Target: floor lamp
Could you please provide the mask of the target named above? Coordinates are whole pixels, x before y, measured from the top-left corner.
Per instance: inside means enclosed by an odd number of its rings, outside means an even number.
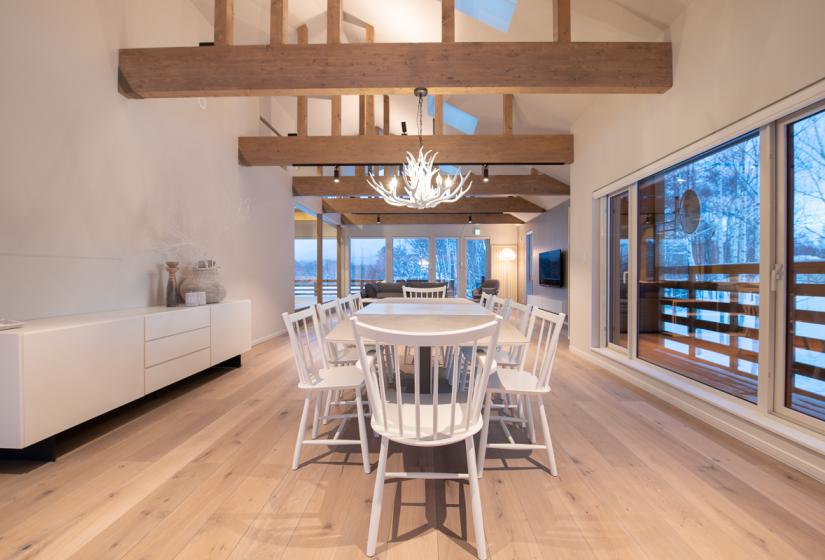
[[[504,263],[508,263],[517,259],[516,253],[509,247],[503,248],[499,254],[499,260]],[[507,296],[512,298],[509,292],[509,265],[505,264],[506,268],[505,272],[506,276],[506,286]]]

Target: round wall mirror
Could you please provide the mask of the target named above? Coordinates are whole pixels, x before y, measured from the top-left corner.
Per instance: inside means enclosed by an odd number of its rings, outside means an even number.
[[[681,196],[679,204],[679,214],[678,219],[682,229],[687,234],[692,234],[698,229],[701,219],[701,203],[699,197],[693,189],[689,189]]]

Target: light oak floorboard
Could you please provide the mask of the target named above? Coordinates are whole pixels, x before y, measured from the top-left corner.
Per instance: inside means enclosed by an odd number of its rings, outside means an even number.
[[[0,463],[0,559],[286,559],[347,560],[364,558],[379,440],[369,435],[373,474],[363,475],[358,447],[305,446],[299,471],[291,471],[291,457],[302,403],[287,339],[281,336],[246,353],[243,368],[212,370],[62,435],[59,441],[60,458],[54,463]],[[815,558],[825,546],[825,487],[569,353],[562,344],[547,402],[560,476],[549,476],[544,452],[490,451],[481,485],[489,556],[496,559],[723,559]],[[386,482],[377,557],[383,559],[459,559],[476,557],[467,483],[455,481],[393,480]],[[463,444],[436,450],[405,448],[391,443],[387,469],[467,472]],[[357,438],[356,422],[349,423],[342,437]],[[500,441],[503,435],[494,422],[490,441]],[[526,431],[513,425],[515,437],[526,439]],[[336,421],[321,429],[331,434]]]

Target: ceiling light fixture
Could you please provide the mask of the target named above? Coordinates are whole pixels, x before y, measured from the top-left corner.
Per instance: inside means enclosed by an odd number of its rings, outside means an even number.
[[[382,216],[378,215],[376,221],[377,224],[381,224],[381,217]]]
[[[340,183],[340,166],[336,165],[334,168],[334,183]]]
[[[483,182],[487,183],[488,181],[489,183],[489,168],[488,164],[484,164],[483,167]]]
[[[438,153],[424,152],[422,132],[423,124],[423,100],[428,94],[427,88],[419,87],[413,90],[418,100],[417,125],[418,129],[419,151],[417,157],[408,151],[406,155],[406,160],[401,175],[403,182],[403,192],[399,192],[399,181],[397,177],[390,178],[386,186],[377,180],[374,174],[370,173],[367,182],[387,203],[393,206],[420,209],[432,208],[444,203],[452,203],[462,198],[470,189],[472,182],[464,186],[471,173],[462,174],[460,170],[455,174],[442,177],[440,169],[433,164]]]
[[[473,224],[472,215],[469,215],[468,218],[468,224]]]

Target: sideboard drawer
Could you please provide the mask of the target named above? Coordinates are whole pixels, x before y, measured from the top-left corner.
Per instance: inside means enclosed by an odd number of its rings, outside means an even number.
[[[210,326],[210,309],[206,306],[183,309],[177,308],[172,309],[168,312],[163,312],[146,316],[145,335],[145,340],[148,341]]]
[[[207,348],[179,358],[165,362],[145,370],[145,392],[148,394],[194,374],[209,368],[210,356],[210,350]]]
[[[182,333],[155,340],[149,341],[145,343],[145,367],[149,368],[158,364],[204,349],[209,349],[210,343],[210,327]]]

